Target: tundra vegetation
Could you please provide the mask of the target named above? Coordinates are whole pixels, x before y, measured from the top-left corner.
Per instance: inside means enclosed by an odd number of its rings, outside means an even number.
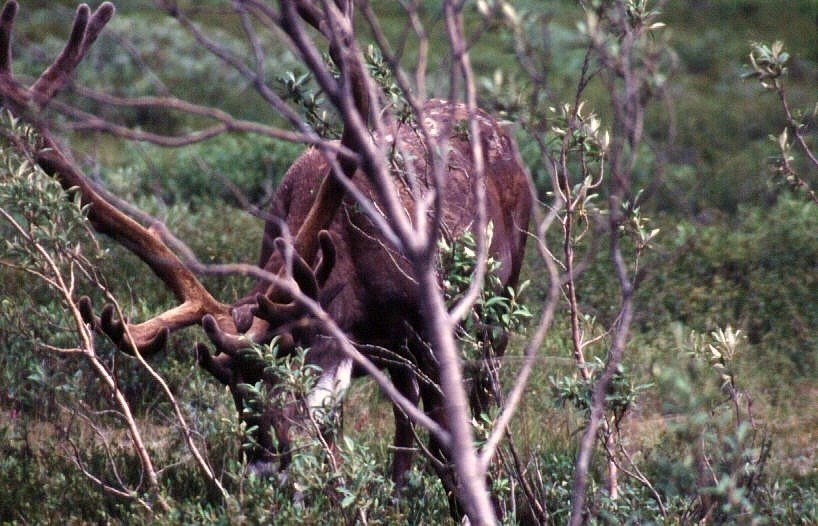
[[[0,522],[456,524],[465,514],[472,524],[813,524],[818,522],[818,388],[818,130],[818,7],[813,0],[663,2],[644,0],[308,1],[136,0],[82,7],[68,1],[6,3],[0,21],[0,231],[0,449]]]

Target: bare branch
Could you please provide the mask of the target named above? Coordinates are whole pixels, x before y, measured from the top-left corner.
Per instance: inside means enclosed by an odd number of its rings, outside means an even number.
[[[150,107],[168,109],[215,120],[221,123],[199,131],[180,136],[169,136],[136,130],[109,122],[102,118],[82,111],[65,103],[54,102],[50,105],[59,112],[77,120],[67,125],[69,129],[105,132],[120,137],[132,140],[148,142],[167,147],[177,147],[199,142],[227,132],[237,132],[252,133],[289,142],[319,145],[329,151],[355,159],[356,155],[349,150],[314,135],[295,132],[251,121],[236,119],[225,112],[216,108],[198,105],[172,97],[142,97],[132,98],[118,97],[81,87],[75,86],[77,93],[102,103],[117,106],[136,108]]]
[[[542,250],[541,257],[546,266],[549,278],[549,287],[536,330],[526,345],[524,352],[524,362],[514,381],[513,386],[506,398],[502,411],[494,423],[493,429],[486,441],[480,453],[480,459],[483,469],[487,469],[496,450],[506,431],[517,408],[521,402],[531,374],[536,363],[538,351],[553,321],[556,308],[559,302],[559,295],[561,284],[559,269],[547,250]],[[535,221],[538,226],[537,239],[541,247],[545,247],[547,230],[557,217],[560,207],[559,201],[549,208],[549,213],[544,217],[540,217],[541,213],[535,207]],[[532,195],[536,195],[536,190],[530,182]]]
[[[476,114],[476,91],[473,72],[464,39],[462,15],[447,12],[446,24],[454,56],[463,77],[470,137],[471,153],[473,165],[474,189],[477,211],[477,223],[475,235],[476,245],[476,265],[473,272],[471,285],[461,299],[450,310],[451,321],[457,322],[463,319],[472,308],[484,286],[488,257],[488,247],[486,237],[487,222],[486,205],[486,184],[484,171],[483,132]],[[436,210],[435,218],[440,218],[440,210]],[[528,225],[518,225],[523,229]]]
[[[192,438],[192,432],[176,399],[163,377],[146,361],[136,346],[132,346],[132,352],[138,362],[160,386],[163,392],[173,408],[176,419],[182,431],[187,447],[207,479],[217,488],[225,501],[229,499],[229,494],[215,475],[211,467],[205,460]],[[106,297],[114,305],[120,320],[125,318],[118,303],[111,293],[105,289]],[[134,339],[127,324],[123,327],[127,337],[126,340],[133,343]]]

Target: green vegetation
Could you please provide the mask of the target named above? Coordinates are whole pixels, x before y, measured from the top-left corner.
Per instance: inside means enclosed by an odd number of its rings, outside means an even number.
[[[644,143],[635,154],[633,198],[638,235],[626,247],[645,273],[636,292],[636,313],[625,359],[607,398],[626,451],[617,500],[607,494],[605,456],[600,449],[592,464],[588,504],[593,524],[685,524],[689,523],[818,524],[818,464],[815,441],[818,413],[818,207],[803,189],[818,187],[818,172],[792,143],[777,94],[761,87],[747,59],[755,44],[782,40],[789,55],[784,78],[789,103],[815,152],[818,63],[818,3],[814,0],[715,0],[666,3],[661,18],[670,58],[652,84],[660,101],[647,109]],[[112,411],[110,394],[87,361],[52,349],[77,345],[69,309],[41,279],[24,270],[43,264],[8,224],[0,220],[0,523],[96,523],[225,524],[302,523],[439,524],[449,520],[446,497],[431,469],[417,461],[399,504],[393,504],[390,474],[391,407],[369,380],[358,380],[347,397],[340,466],[330,466],[315,430],[303,430],[306,445],[295,454],[287,484],[273,484],[249,474],[238,460],[242,434],[229,393],[199,369],[193,348],[205,336],[195,327],[172,337],[169,352],[150,360],[171,386],[218,478],[233,496],[226,504],[191,459],[167,397],[143,367],[98,336],[97,356],[113,374],[131,407],[162,479],[160,497],[150,492],[119,416]],[[255,262],[263,228],[262,220],[236,211],[246,200],[261,207],[302,147],[252,136],[228,134],[184,149],[163,149],[76,132],[69,138],[81,161],[95,156],[105,167],[86,163],[111,192],[158,216],[206,262]],[[567,522],[577,440],[589,409],[590,386],[572,361],[571,326],[564,311],[542,348],[539,362],[495,474],[498,493],[508,497],[507,522],[534,523],[523,486],[540,502],[550,524]],[[79,205],[21,154],[14,140],[38,140],[4,115],[0,152],[0,208],[15,218],[27,218],[68,270],[79,263],[76,289],[102,303],[110,290],[131,319],[144,319],[170,306],[173,300],[141,262],[108,240],[89,237]],[[499,22],[486,28],[471,53],[479,77],[480,105],[527,126],[518,130],[520,151],[543,199],[554,189],[532,132],[539,124],[555,142],[563,139],[550,129],[563,121],[545,108],[572,101],[586,49],[576,23],[584,18],[576,2],[523,0],[514,3],[546,73],[536,109],[529,106],[533,90],[514,58],[513,37]],[[234,115],[283,123],[230,72],[204,51],[172,20],[150,14],[151,2],[123,2],[111,31],[138,50],[152,73],[146,75],[112,37],[104,35],[77,79],[82,84],[131,96],[168,88],[199,103],[217,105]],[[516,327],[500,374],[510,383],[519,365],[528,314],[539,310],[547,284],[531,245],[523,277],[531,286],[510,298],[487,289],[460,339],[470,358],[484,354],[486,341],[468,331]],[[615,320],[619,292],[604,240],[576,285],[583,331],[600,339],[585,349],[591,378],[600,373],[610,341],[605,331]],[[30,2],[19,42],[18,62],[37,72],[64,40],[58,20],[75,2]],[[265,57],[279,89],[313,122],[332,121],[319,100],[304,98],[315,86],[287,51]],[[181,134],[199,126],[197,119],[82,102],[84,110],[110,116],[136,128]],[[469,287],[473,239],[443,251],[453,296]],[[593,77],[583,97],[606,129],[612,118],[604,83]],[[247,278],[207,277],[204,282],[223,300],[239,298],[249,287]],[[224,26],[204,9],[200,19],[233,49],[242,50],[240,28]],[[379,7],[386,34],[400,35],[405,25],[395,2]],[[445,43],[431,2],[427,9],[433,49]],[[167,510],[150,515],[139,500],[166,499]],[[429,78],[436,95],[447,94],[447,78]],[[265,358],[284,375],[294,370],[266,351]],[[133,492],[123,498],[100,488],[103,484]],[[289,382],[300,393],[311,379],[307,376]],[[477,29],[482,21],[473,7],[466,21]],[[589,239],[577,237],[578,254],[593,246]],[[70,259],[78,243],[89,262]],[[696,516],[696,503],[708,502],[708,516]],[[409,45],[403,61],[411,65],[418,51]]]

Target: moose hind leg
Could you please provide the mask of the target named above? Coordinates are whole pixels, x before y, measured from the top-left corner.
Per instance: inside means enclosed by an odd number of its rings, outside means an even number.
[[[492,412],[502,400],[498,399],[502,392],[498,377],[500,362],[508,343],[508,335],[505,331],[498,335],[488,334],[484,336],[485,348],[483,359],[474,372],[470,382],[471,386],[469,395],[472,414],[477,421],[481,421],[484,415]],[[496,492],[491,491],[491,500],[497,517],[502,518],[504,515],[503,506]],[[498,457],[494,456],[493,465],[486,474],[487,487],[492,488],[492,472],[496,473]]]
[[[430,460],[436,473],[442,484],[449,503],[450,514],[458,525],[465,515],[464,509],[457,497],[457,489],[458,485],[454,471],[444,447],[434,435],[430,434],[428,445],[428,452],[433,456]],[[437,385],[423,385],[420,390],[425,412],[440,425],[446,428],[446,417],[442,395]]]
[[[393,411],[395,422],[394,448],[392,470],[392,479],[395,485],[396,494],[399,495],[406,483],[406,472],[410,469],[414,455],[414,434],[411,421],[398,406],[393,404]],[[388,368],[393,383],[401,394],[417,406],[419,402],[420,396],[418,384],[413,372],[409,367],[402,367],[397,366]]]
[[[487,413],[497,404],[496,393],[499,392],[498,375],[500,360],[503,356],[508,343],[508,335],[505,331],[496,336],[487,333],[483,337],[485,348],[484,354],[480,364],[474,370],[470,379],[471,385],[469,395],[473,416],[479,420],[483,413]]]

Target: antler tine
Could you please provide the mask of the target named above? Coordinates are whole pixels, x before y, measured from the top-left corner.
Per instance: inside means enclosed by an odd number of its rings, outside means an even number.
[[[146,324],[138,325],[130,325],[124,320],[117,319],[114,304],[106,304],[98,318],[94,313],[93,306],[89,297],[83,295],[78,302],[78,306],[83,321],[96,331],[108,337],[118,348],[127,353],[133,354],[136,349],[142,356],[150,356],[164,349],[169,337],[170,329],[166,326],[155,326]],[[129,334],[131,339],[127,339]]]
[[[79,60],[82,43],[90,14],[90,10],[87,4],[81,4],[77,9],[71,33],[65,46],[57,58],[41,75],[30,88],[30,95],[38,105],[45,106],[57,91],[67,80]]]
[[[14,21],[19,7],[16,0],[10,0],[5,3],[0,19],[0,75],[12,76],[12,59],[11,38]]]
[[[317,299],[318,288],[324,284],[329,275],[335,259],[335,251],[328,236],[324,237],[320,233],[330,225],[342,203],[345,193],[344,185],[330,172],[323,177],[312,205],[294,237],[294,250],[297,255],[293,262],[293,276],[307,296]],[[295,44],[305,56],[314,56],[313,49],[306,43],[298,19],[317,29],[330,43],[330,55],[341,71],[349,77],[348,81],[353,88],[354,108],[365,122],[369,114],[370,104],[365,78],[367,74],[361,60],[343,60],[345,44],[337,41],[326,22],[325,14],[312,3],[305,0],[279,0],[281,16],[280,27],[290,36]],[[245,303],[232,308],[232,316],[236,327],[242,332],[246,332],[254,337],[267,332],[273,326],[295,319],[303,314],[303,306],[273,301],[285,295],[275,285],[268,285],[265,295],[258,295],[255,307]],[[357,168],[357,161],[342,155],[339,159],[343,177],[352,178]],[[343,146],[355,151],[358,139],[355,133],[345,127],[341,142]],[[272,248],[266,240],[262,248],[260,264],[265,265],[272,253]],[[322,248],[322,261],[313,273],[307,262],[314,262],[318,249]],[[332,86],[323,86],[329,92],[333,92]],[[348,9],[343,11],[348,18],[350,14]],[[351,31],[352,26],[350,18],[348,27]]]
[[[100,327],[104,333],[108,335],[111,339],[113,341],[117,342],[122,340],[125,333],[125,326],[122,320],[117,319],[115,315],[115,309],[114,305],[109,303],[104,306],[100,316]]]
[[[253,300],[244,299],[230,309],[236,329],[240,333],[244,333],[251,329],[256,317],[266,321],[275,326],[292,320],[304,314],[303,308],[289,301],[289,296],[282,293],[277,287],[268,287],[267,295],[256,294]],[[318,243],[321,253],[321,258],[314,271],[310,269],[306,262],[294,247],[293,270],[294,279],[304,293],[314,300],[318,298],[319,291],[325,284],[335,264],[336,254],[335,246],[331,236],[326,230],[321,230],[318,235]],[[282,256],[286,247],[280,237],[276,238],[272,243],[268,243],[269,248],[263,248],[261,261],[269,260],[271,254],[277,250]]]
[[[254,303],[246,303],[233,306],[231,312],[237,331],[245,334],[251,327],[255,316],[277,326],[292,320],[304,314],[303,308],[294,303],[280,303],[262,294],[256,294]],[[304,260],[296,252],[293,262],[293,272],[295,281],[306,295],[313,299],[317,299],[319,290],[325,283],[335,263],[335,247],[330,235],[325,229],[319,233],[319,242],[321,249],[321,259],[315,271],[311,270]],[[284,247],[280,238],[276,238],[270,251],[277,250],[283,254]],[[271,288],[267,292],[278,295],[277,289]]]
[[[207,314],[202,319],[202,326],[206,334],[220,352],[232,357],[236,357],[238,352],[242,349],[250,347],[253,342],[246,338],[231,334],[221,329],[214,316]]]
[[[271,335],[266,333],[255,338],[244,337],[229,333],[221,329],[213,316],[208,314],[203,317],[202,324],[204,331],[219,352],[231,359],[242,360],[240,350],[250,348],[253,344],[268,343],[271,339]],[[292,335],[285,332],[278,335],[279,340],[278,347],[286,352],[291,351],[295,346],[295,342]],[[292,322],[293,317],[289,317],[285,322]],[[233,363],[224,358],[223,360],[229,363]],[[216,359],[220,359],[217,355]]]
[[[66,158],[57,144],[43,131],[49,148],[37,153],[36,160],[46,173],[56,177],[65,188],[79,188],[83,203],[89,205],[88,218],[95,230],[108,235],[142,259],[172,291],[181,304],[143,323],[127,326],[131,339],[120,333],[118,325],[110,316],[104,324],[101,318],[95,324],[96,329],[109,336],[118,347],[126,352],[133,352],[134,347],[146,355],[160,351],[167,341],[169,332],[201,321],[205,314],[211,314],[233,332],[233,322],[226,306],[214,299],[195,276],[162,241],[141,225],[125,215],[96,193],[83,174]]]
[[[238,332],[243,333],[247,332],[252,326],[257,309],[257,301],[254,303],[247,303],[238,305],[234,305],[231,309],[231,315],[234,321],[234,324]]]
[[[70,37],[62,51],[55,61],[48,67],[31,87],[29,91],[32,98],[40,107],[45,106],[65,84],[81,60],[115,12],[114,6],[109,2],[105,2],[91,16],[88,4],[81,4],[77,9]]]
[[[91,17],[88,23],[80,52],[80,60],[87,52],[90,47],[96,40],[104,28],[114,15],[116,10],[114,5],[110,2],[104,2],[96,10]]]
[[[81,296],[78,302],[78,307],[82,318],[85,323],[95,328],[100,325],[100,319],[95,316],[91,300],[88,296]]]
[[[325,13],[308,0],[279,0],[283,22],[281,27],[293,40],[306,57],[312,52],[305,43],[297,18],[318,30],[329,42],[329,53],[339,70],[348,77],[347,81],[352,88],[355,109],[363,121],[367,120],[370,109],[369,94],[366,85],[366,71],[362,63],[347,48],[346,42],[338,42],[334,37],[325,17]],[[312,262],[319,247],[316,238],[321,229],[327,228],[339,209],[345,193],[344,185],[331,173],[324,177],[316,195],[315,201],[295,237],[295,246],[298,253],[308,261]],[[358,137],[354,131],[345,126],[341,141],[341,145],[354,151],[359,146]],[[351,179],[358,167],[356,160],[341,155],[339,162],[344,177]],[[352,30],[352,21],[350,17],[348,29]],[[332,91],[329,86],[323,86],[328,92]],[[344,15],[349,17],[349,11],[345,10]]]
[[[278,302],[279,298],[289,296],[284,294],[277,288],[273,287],[268,290],[268,295],[260,294],[256,295],[256,305],[250,309],[253,315],[266,321],[274,327],[279,326],[294,320],[304,315],[305,311],[303,306],[294,301],[284,303]],[[319,287],[315,273],[301,256],[293,249],[292,254],[292,277],[304,295],[312,299],[318,298]],[[274,243],[277,250],[284,258],[287,248],[286,242],[281,238],[277,238]]]
[[[231,386],[234,382],[234,375],[231,367],[232,363],[232,358],[224,353],[216,356],[212,356],[207,346],[201,343],[196,343],[194,351],[196,354],[198,364],[224,385]]]
[[[296,303],[292,302],[286,304],[273,302],[266,296],[262,294],[258,294],[256,298],[257,305],[252,309],[255,316],[264,320],[271,324],[271,326],[276,327],[286,324],[302,316],[305,312],[304,308]]]

